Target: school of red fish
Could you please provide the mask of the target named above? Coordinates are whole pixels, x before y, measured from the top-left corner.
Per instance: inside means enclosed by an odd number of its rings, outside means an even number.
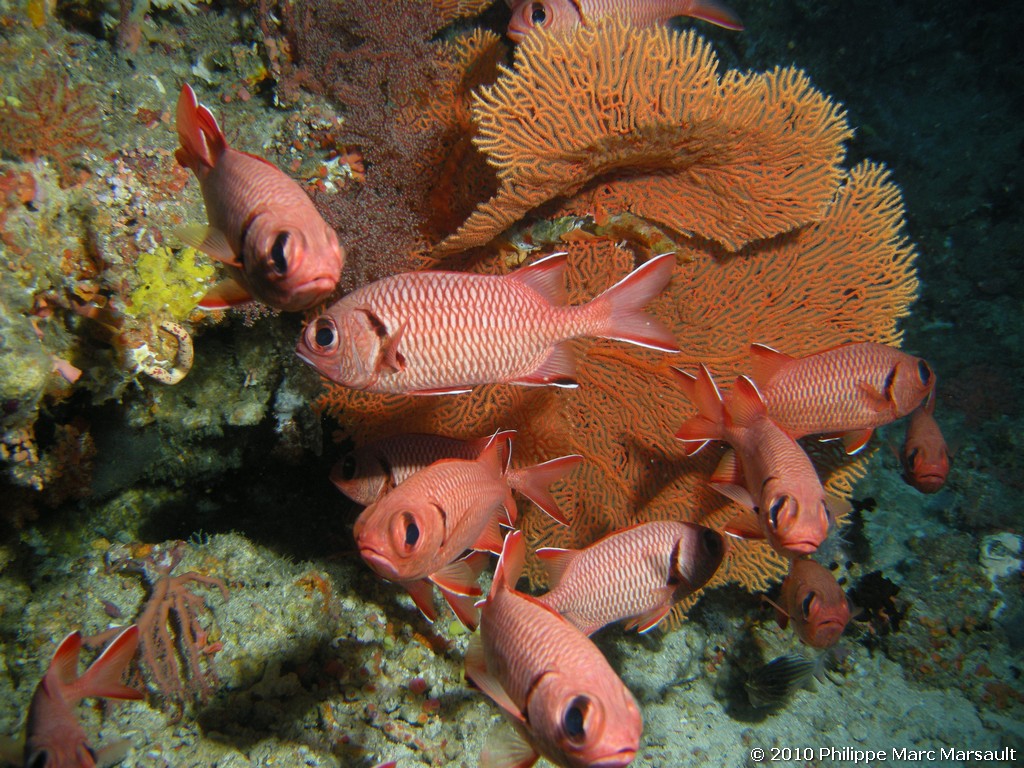
[[[948,451],[933,416],[936,377],[925,361],[883,344],[855,342],[797,359],[759,344],[751,345],[751,375],[739,377],[724,398],[708,367],[676,372],[678,385],[698,410],[675,433],[690,455],[716,440],[730,446],[708,482],[748,510],[717,531],[693,523],[651,522],[616,531],[579,551],[544,549],[537,552],[550,575],[551,590],[536,597],[515,589],[526,553],[513,492],[519,492],[561,523],[568,523],[548,489],[587,458],[570,454],[528,468],[514,465],[515,432],[508,430],[466,441],[443,435],[394,435],[359,447],[335,465],[329,479],[364,509],[353,527],[359,554],[372,571],[407,590],[426,618],[435,621],[434,587],[474,635],[465,660],[466,677],[497,705],[513,726],[490,735],[479,764],[495,768],[532,765],[541,755],[557,765],[611,768],[630,764],[639,750],[643,719],[637,702],[589,636],[616,621],[645,633],[659,623],[677,602],[707,585],[728,552],[727,536],[764,539],[791,564],[774,605],[781,628],[791,622],[801,641],[817,649],[835,646],[852,616],[848,600],[832,573],[810,558],[828,537],[843,502],[828,497],[798,437],[841,438],[849,453],[865,447],[874,429],[911,414],[902,460],[906,481],[926,494],[939,490],[949,469]],[[418,395],[453,395],[487,383],[577,387],[570,338],[603,337],[667,352],[679,352],[670,330],[643,309],[671,280],[676,256],[657,255],[585,305],[565,304],[565,254],[554,254],[502,277],[438,271],[399,274],[361,287],[336,301],[307,325],[297,344],[296,355],[334,383],[366,391]],[[231,149],[212,114],[184,84],[177,106],[178,161],[196,174],[206,206],[209,225],[185,230],[182,239],[224,264],[228,275],[199,304],[214,310],[256,300],[283,311],[302,311],[325,303],[335,291],[346,259],[343,246],[298,185],[266,160]],[[138,628],[129,627],[116,637],[82,677],[76,676],[81,637],[76,631],[62,641],[32,700],[26,727],[25,768],[108,765],[121,744],[94,751],[75,717],[74,706],[85,697],[141,698],[143,694],[118,682],[138,643]],[[577,23],[605,8],[600,0],[515,2],[509,35],[516,40],[536,26]],[[682,13],[740,30],[740,20],[716,0],[646,3],[652,24]],[[500,555],[490,591],[484,599],[477,579],[493,553]]]

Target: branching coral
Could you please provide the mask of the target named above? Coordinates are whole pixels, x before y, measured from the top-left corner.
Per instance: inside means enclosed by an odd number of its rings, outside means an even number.
[[[840,179],[844,140],[851,135],[840,108],[812,87],[800,69],[778,69],[766,74],[718,73],[718,62],[709,45],[693,32],[678,35],[664,28],[634,29],[620,19],[610,18],[566,36],[532,35],[517,49],[515,69],[504,69],[494,85],[479,92],[473,106],[477,145],[497,171],[500,186],[494,198],[483,204],[439,250],[442,254],[485,244],[530,211],[556,200],[575,198],[563,213],[593,212],[598,202],[609,211],[629,210],[679,231],[715,240],[731,251],[818,219]]]
[[[66,74],[52,67],[38,77],[24,84],[17,93],[14,106],[0,111],[0,133],[4,138],[4,150],[20,160],[32,160],[45,157],[56,163],[63,186],[76,182],[75,163],[87,149],[101,149],[104,145],[95,99],[84,85],[73,86]]]
[[[215,691],[218,681],[213,665],[213,656],[220,647],[218,642],[212,641],[209,629],[201,618],[210,612],[205,600],[191,591],[189,584],[198,584],[219,589],[224,599],[228,599],[228,588],[221,579],[190,572],[176,575],[171,574],[184,555],[185,543],[179,541],[166,548],[153,548],[138,555],[127,548],[114,550],[108,556],[108,569],[142,572],[150,587],[150,594],[135,622],[139,626],[140,644],[140,661],[160,697],[173,708],[176,719],[191,702],[202,703],[208,700]],[[88,639],[89,645],[98,645],[106,640],[107,632]]]
[[[431,431],[466,437],[503,427],[519,429],[517,461],[530,462],[570,452],[583,454],[587,461],[555,495],[573,523],[564,528],[526,509],[521,523],[532,545],[580,547],[616,528],[652,519],[692,520],[719,528],[740,510],[708,486],[707,480],[718,458],[713,449],[686,459],[673,435],[676,427],[694,411],[666,373],[669,365],[691,368],[700,361],[708,364],[723,383],[748,370],[748,347],[757,340],[798,356],[849,340],[899,343],[896,321],[907,313],[917,288],[912,250],[900,233],[903,212],[899,193],[881,166],[864,163],[838,178],[826,204],[810,224],[750,243],[736,254],[705,238],[680,239],[674,280],[649,308],[672,329],[684,353],[669,357],[602,340],[576,342],[579,388],[575,390],[534,390],[492,385],[452,398],[400,398],[330,388],[321,402],[356,440],[405,431]],[[576,303],[595,296],[635,267],[639,247],[621,247],[607,238],[589,238],[570,230],[569,302]],[[763,543],[737,542],[711,586],[730,582],[758,591],[782,576],[786,564]],[[863,459],[851,461],[835,449],[814,447],[813,454],[831,492],[846,495],[861,472]],[[506,272],[518,263],[513,253],[494,251],[467,260],[473,269],[491,273]],[[540,584],[544,574],[532,563],[530,576]],[[688,606],[680,606],[674,613],[676,620]]]

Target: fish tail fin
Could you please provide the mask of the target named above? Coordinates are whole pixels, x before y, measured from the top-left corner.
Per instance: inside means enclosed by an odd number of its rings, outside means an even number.
[[[210,110],[205,106],[198,103],[197,98],[193,90],[188,84],[184,84],[179,97],[176,114],[176,126],[181,146],[175,151],[175,156],[180,165],[189,168],[198,175],[200,167],[211,168],[227,147],[227,140]]]
[[[692,0],[690,8],[686,15],[735,31],[741,31],[745,28],[743,23],[735,12],[721,0]]]
[[[674,336],[666,326],[642,309],[665,288],[672,276],[675,265],[675,255],[670,253],[653,258],[632,272],[593,300],[590,304],[595,310],[608,313],[603,327],[597,335],[667,352],[679,352]]]
[[[583,460],[582,456],[573,454],[521,469],[510,469],[507,476],[510,487],[528,498],[552,518],[564,525],[568,525],[569,521],[560,510],[548,487],[569,472]]]
[[[501,554],[495,572],[488,599],[493,598],[499,589],[514,590],[525,565],[526,551],[526,546],[521,530],[513,530],[505,536]]]
[[[701,363],[697,376],[694,376],[679,369],[672,369],[677,375],[677,380],[686,395],[698,409],[698,414],[684,422],[677,432],[675,437],[686,444],[685,452],[689,455],[694,455],[709,442],[722,439],[725,420],[725,411],[721,395],[707,367]]]
[[[143,699],[142,692],[121,683],[120,679],[124,671],[135,655],[139,640],[139,627],[133,624],[122,631],[114,638],[80,678],[73,682],[74,696],[80,699],[86,697],[97,697],[127,699]]]

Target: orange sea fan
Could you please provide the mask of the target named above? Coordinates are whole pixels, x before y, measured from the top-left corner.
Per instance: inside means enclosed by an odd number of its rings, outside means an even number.
[[[641,521],[664,519],[691,520],[719,528],[740,509],[706,484],[723,448],[711,447],[695,457],[686,458],[672,434],[694,411],[666,372],[669,364],[689,369],[705,361],[726,389],[737,375],[748,371],[748,344],[766,342],[796,356],[850,341],[900,342],[896,319],[907,314],[917,288],[912,248],[899,233],[903,214],[899,192],[880,165],[862,163],[847,174],[818,222],[730,254],[708,241],[691,242],[679,256],[673,280],[649,308],[672,329],[684,353],[672,357],[606,340],[577,340],[579,389],[534,389],[495,384],[456,397],[406,397],[368,394],[330,385],[320,403],[356,441],[408,431],[435,431],[461,437],[485,434],[500,427],[518,429],[516,462],[531,463],[571,452],[583,453],[587,461],[555,489],[556,497],[573,524],[565,528],[525,504],[520,521],[532,546],[584,546],[607,532]],[[604,238],[569,243],[568,295],[571,303],[585,302],[634,268],[638,254]],[[736,542],[725,564],[710,586],[734,582],[751,591],[762,590],[785,573],[785,562],[761,542]],[[863,473],[864,458],[849,459],[836,446],[810,446],[829,491],[848,496],[853,481]],[[504,274],[515,264],[499,251],[473,263],[474,270]],[[536,586],[545,578],[535,562],[527,569]],[[672,614],[676,621],[692,600]]]
[[[782,67],[766,74],[718,73],[718,61],[709,44],[693,32],[677,33],[663,27],[636,29],[620,18],[607,18],[568,35],[532,34],[517,49],[514,69],[505,68],[493,86],[479,90],[473,107],[478,133],[474,141],[496,170],[501,185],[493,198],[479,207],[437,250],[440,254],[483,245],[533,209],[609,181],[614,201],[610,207],[648,217],[681,232],[715,240],[730,251],[818,219],[842,175],[843,143],[851,134],[842,109],[812,87],[803,71]]]

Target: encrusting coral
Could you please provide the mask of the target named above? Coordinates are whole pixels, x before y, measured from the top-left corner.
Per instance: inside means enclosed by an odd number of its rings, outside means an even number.
[[[690,368],[703,361],[723,384],[748,371],[748,345],[760,341],[797,356],[849,341],[900,342],[896,321],[907,313],[917,290],[912,248],[901,235],[903,211],[899,193],[881,166],[866,162],[847,172],[839,165],[849,130],[838,107],[809,87],[803,73],[788,69],[765,76],[726,73],[719,82],[708,46],[691,34],[629,29],[619,21],[580,34],[577,46],[590,39],[594,71],[639,75],[663,71],[667,57],[676,63],[655,93],[636,100],[646,105],[692,105],[698,92],[711,119],[685,121],[686,131],[669,130],[665,118],[647,124],[623,119],[609,134],[601,160],[591,163],[589,143],[567,153],[561,165],[538,159],[526,183],[521,162],[503,176],[503,189],[446,244],[483,245],[539,204],[561,196],[561,209],[543,209],[553,216],[584,212],[600,192],[606,219],[631,211],[671,227],[678,258],[674,278],[648,308],[672,329],[683,353],[671,356],[601,340],[576,340],[578,390],[559,390],[490,385],[456,397],[413,398],[370,394],[329,386],[319,403],[355,442],[410,431],[437,432],[468,439],[504,428],[518,429],[515,461],[530,464],[568,453],[584,454],[586,462],[554,491],[572,525],[563,527],[524,505],[521,521],[531,546],[580,547],[617,528],[653,519],[689,520],[719,528],[740,509],[707,485],[721,448],[686,459],[673,434],[693,409],[667,374],[668,365]],[[585,227],[565,229],[569,303],[581,303],[613,284],[649,255],[643,245],[588,235]],[[480,146],[542,156],[553,132],[578,135],[608,112],[608,104],[579,95],[594,86],[565,84],[566,92],[544,101],[552,123],[541,131],[529,109],[506,127],[514,141],[482,140]],[[710,586],[732,582],[756,592],[782,577],[786,564],[762,542],[738,541]],[[830,446],[810,448],[829,491],[846,496],[863,463]],[[524,259],[517,251],[492,248],[445,260],[445,266],[489,273],[507,273]],[[541,40],[519,54],[517,69],[503,73],[484,103],[509,90],[526,63],[555,43]],[[674,163],[658,134],[685,135],[684,162]],[[528,570],[535,585],[544,583],[543,571],[532,561]],[[643,206],[641,185],[660,182]],[[528,200],[522,184],[545,190]],[[666,220],[669,210],[691,218]],[[693,601],[676,608],[676,621]],[[620,53],[628,68],[616,68]],[[473,119],[485,117],[479,103]],[[545,71],[561,66],[552,58]]]
[[[709,44],[693,32],[678,34],[664,28],[636,29],[614,17],[564,36],[532,34],[517,49],[514,70],[504,69],[494,85],[480,89],[473,103],[473,118],[479,129],[474,142],[497,172],[500,188],[437,251],[443,254],[485,244],[529,212],[556,199],[575,198],[566,213],[593,212],[597,206],[653,219],[679,232],[706,237],[733,251],[756,239],[770,237],[818,219],[842,174],[843,142],[852,135],[840,108],[811,86],[806,74],[795,68],[778,68],[764,75],[729,71],[719,77],[717,60]]]

